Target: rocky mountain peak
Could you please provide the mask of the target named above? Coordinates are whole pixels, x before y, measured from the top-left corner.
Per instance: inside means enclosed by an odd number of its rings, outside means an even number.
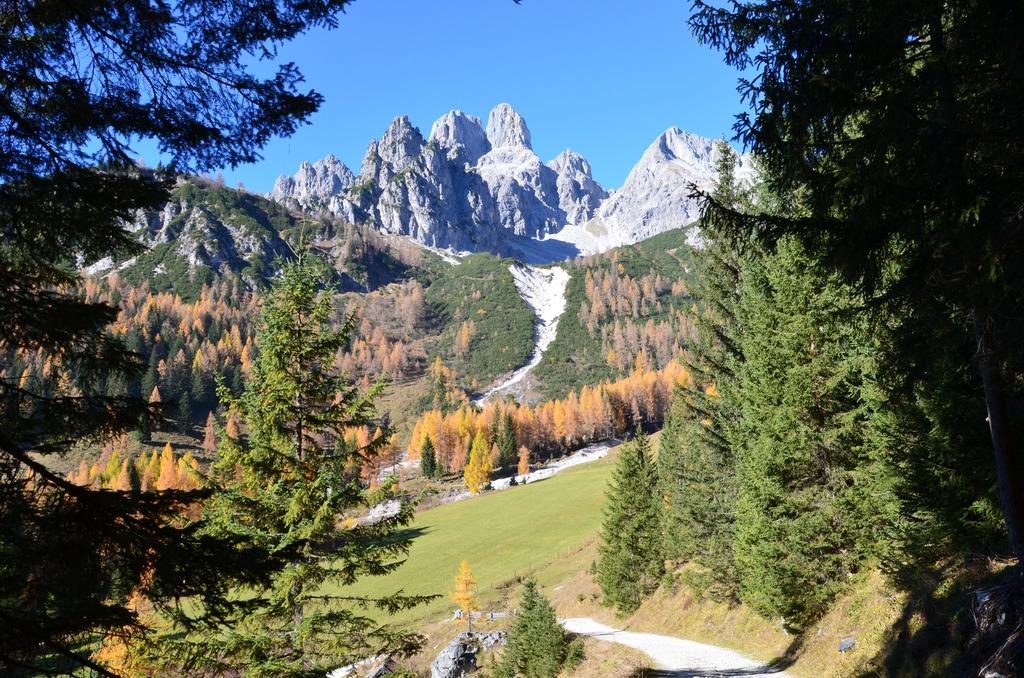
[[[331,153],[325,157],[313,163],[304,160],[293,177],[279,176],[269,197],[278,201],[286,201],[290,200],[305,204],[310,204],[324,201],[352,185],[356,178],[348,167]]]
[[[601,201],[607,198],[608,194],[593,178],[590,163],[582,156],[568,148],[546,165],[557,175],[556,184],[560,205],[565,214],[567,224],[577,224],[585,222],[593,216]]]
[[[403,115],[394,119],[377,146],[377,151],[381,158],[392,167],[394,171],[399,171],[411,165],[420,154],[425,144],[424,139],[418,128],[412,125],[408,117]]]
[[[570,175],[574,177],[579,177],[592,178],[592,171],[589,162],[581,155],[571,149],[567,149],[546,164],[558,174]]]
[[[492,147],[497,148],[509,146],[514,147],[520,147],[532,150],[532,146],[530,133],[522,116],[508,103],[501,103],[494,107],[489,114],[487,126],[487,137]]]
[[[661,134],[649,148],[645,156],[650,155],[652,160],[656,159],[686,163],[695,167],[711,168],[711,158],[713,146],[713,141],[681,130],[677,127],[672,127]]]
[[[446,151],[450,160],[472,164],[476,164],[480,157],[487,153],[491,147],[481,121],[478,117],[465,114],[460,110],[452,110],[433,123],[430,134],[429,141],[437,144]]]

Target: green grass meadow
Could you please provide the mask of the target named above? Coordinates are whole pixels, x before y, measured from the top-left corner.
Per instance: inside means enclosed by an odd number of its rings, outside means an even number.
[[[535,575],[544,583],[553,583],[573,571],[587,568],[591,564],[567,558],[593,540],[602,522],[606,488],[614,463],[614,450],[607,458],[569,469],[541,481],[426,510],[418,514],[410,528],[417,533],[406,563],[388,577],[364,579],[343,591],[347,595],[384,595],[402,589],[409,594],[441,594],[441,598],[390,618],[390,623],[413,624],[440,619],[455,607],[447,596],[462,559],[467,559],[478,581],[482,609],[500,609],[501,588],[518,576]]]

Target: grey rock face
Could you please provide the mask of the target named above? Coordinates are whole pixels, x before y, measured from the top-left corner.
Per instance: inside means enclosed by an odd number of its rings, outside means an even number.
[[[521,236],[535,237],[558,231],[565,223],[565,213],[558,204],[557,174],[541,162],[540,158],[529,149],[521,146],[503,146],[494,148],[480,159],[475,171],[483,178],[497,207],[501,226],[508,231]]]
[[[487,135],[493,149],[479,159],[476,170],[486,183],[497,208],[503,228],[519,236],[537,237],[559,231],[568,222],[567,211],[560,202],[559,176],[556,170],[544,164],[532,150],[530,134],[522,117],[508,104],[502,103],[490,112]],[[578,204],[568,205],[574,213],[578,211]]]
[[[590,219],[602,201],[608,197],[608,193],[592,177],[591,167],[588,161],[580,155],[568,149],[547,164],[557,175],[556,186],[559,204],[566,216],[566,223],[571,224],[583,223]]]
[[[496,148],[506,146],[517,147],[532,149],[530,133],[522,116],[507,103],[500,103],[489,113],[487,128],[487,137],[492,147]]]
[[[329,155],[315,163],[303,162],[294,176],[282,176],[277,179],[269,197],[279,202],[291,202],[306,209],[325,205],[331,198],[352,185],[356,179],[351,170],[333,155]]]
[[[428,143],[435,143],[446,150],[448,160],[473,165],[486,153],[492,148],[479,118],[467,115],[461,111],[454,110],[443,116],[433,123]]]
[[[406,116],[396,117],[382,137],[378,146],[378,154],[384,163],[397,173],[413,165],[423,148],[425,142],[418,128],[414,127]]]
[[[500,631],[484,633],[463,633],[454,639],[440,652],[431,665],[431,678],[460,678],[473,672],[477,666],[476,655],[481,651],[489,649],[506,641],[506,634]]]
[[[245,281],[256,287],[260,281],[248,278],[246,271],[256,260],[268,266],[278,260],[288,260],[293,253],[277,231],[258,222],[237,217],[231,210],[223,211],[219,206],[203,201],[201,192],[196,191],[191,194],[200,196],[199,201],[184,197],[190,194],[175,190],[161,211],[138,211],[134,222],[128,226],[140,243],[150,248],[160,245],[168,245],[162,257],[161,267],[176,262],[192,274],[201,269],[211,269],[217,272],[242,274]],[[132,270],[142,265],[146,258],[140,257],[123,263],[118,270]],[[179,179],[179,187],[188,188],[187,182]],[[137,271],[147,276],[159,271]]]
[[[433,123],[428,141],[406,116],[396,117],[379,141],[370,142],[357,178],[332,155],[314,164],[304,163],[294,177],[280,177],[270,197],[306,209],[325,209],[348,222],[368,224],[387,233],[407,236],[427,245],[458,250],[516,253],[525,241],[532,247],[547,247],[553,243],[530,244],[521,238],[543,239],[571,225],[561,237],[593,252],[636,241],[673,228],[688,226],[698,217],[698,204],[689,198],[690,182],[706,189],[712,185],[717,154],[713,141],[672,127],[656,139],[633,169],[621,189],[610,194],[594,180],[589,162],[569,149],[545,164],[532,149],[531,133],[521,115],[505,102],[490,111],[485,132],[480,120],[455,109]],[[750,158],[744,155],[736,172],[740,181],[752,174]]]
[[[523,118],[508,104],[500,104],[490,114],[486,134],[479,119],[459,111],[451,111],[433,124],[428,142],[406,116],[396,118],[379,141],[370,142],[358,176],[346,182],[317,183],[317,190],[300,191],[297,186],[312,183],[298,180],[311,174],[316,165],[303,164],[296,178],[282,177],[271,197],[307,208],[322,206],[347,221],[370,224],[387,233],[407,236],[428,245],[459,250],[509,252],[509,235],[536,237],[554,232],[576,219],[589,216],[606,193],[592,178],[587,162],[575,154],[556,160],[556,167],[564,167],[569,174],[563,178],[532,151],[530,133]],[[313,193],[317,199],[299,199]]]
[[[504,234],[496,227],[497,219],[485,187],[480,179],[467,170],[466,159],[484,150],[486,141],[478,120],[454,111],[437,123],[429,143],[424,141],[419,131],[405,117],[397,118],[379,142],[370,142],[356,185],[331,201],[330,210],[348,221],[371,224],[383,232],[407,236],[430,246],[475,251],[482,250],[501,251]]]
[[[715,163],[718,157],[713,140],[698,136],[673,127],[658,137],[645,152],[640,160],[630,173],[621,189],[613,193],[596,213],[616,245],[635,242],[668,230],[688,226],[699,217],[698,203],[689,197],[691,182],[704,190],[714,185]],[[737,178],[742,180],[751,174],[750,158],[744,155],[737,170]]]

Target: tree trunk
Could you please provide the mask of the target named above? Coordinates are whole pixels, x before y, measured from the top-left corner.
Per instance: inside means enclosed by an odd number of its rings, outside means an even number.
[[[1002,381],[1001,366],[992,336],[991,319],[981,308],[976,307],[972,313],[974,336],[977,346],[976,358],[984,390],[993,450],[995,458],[998,489],[1004,515],[1010,546],[1020,563],[1024,563],[1024,543],[1021,538],[1024,527],[1024,482],[1020,452],[1014,441],[1006,405],[1004,387]]]

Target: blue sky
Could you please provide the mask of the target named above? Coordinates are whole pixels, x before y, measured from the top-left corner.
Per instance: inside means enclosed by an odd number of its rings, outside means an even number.
[[[608,188],[618,187],[646,147],[663,131],[673,125],[706,136],[730,136],[733,117],[740,109],[735,72],[724,65],[719,54],[696,43],[685,24],[690,4],[685,0],[524,0],[519,6],[510,0],[359,0],[350,5],[337,30],[310,32],[282,48],[279,59],[296,62],[306,77],[307,85],[323,94],[326,100],[311,122],[289,138],[274,140],[263,149],[263,162],[223,171],[229,186],[241,180],[250,190],[269,191],[277,174],[293,174],[300,162],[334,153],[357,173],[368,141],[381,135],[395,115],[407,114],[426,136],[433,120],[454,107],[485,119],[492,106],[506,100],[525,116],[537,153],[546,161],[568,146],[590,159],[597,180]]]

